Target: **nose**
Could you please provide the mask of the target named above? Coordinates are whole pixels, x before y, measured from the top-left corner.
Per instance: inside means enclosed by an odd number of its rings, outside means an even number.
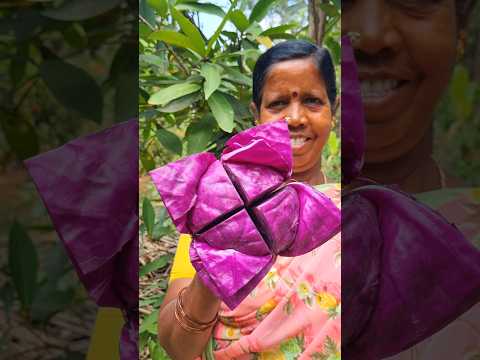
[[[399,25],[395,20],[395,5],[385,0],[364,0],[354,2],[342,17],[342,32],[345,33],[352,31],[361,34],[359,38],[354,45],[357,51],[366,55],[392,54],[398,50],[401,44],[401,35],[397,26]]]
[[[287,119],[288,125],[290,129],[301,128],[305,127],[307,120],[306,115],[305,115],[301,105],[295,103],[290,106],[287,116]]]

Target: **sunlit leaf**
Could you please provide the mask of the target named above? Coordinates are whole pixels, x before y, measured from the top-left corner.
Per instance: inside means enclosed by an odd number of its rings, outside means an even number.
[[[160,30],[154,32],[150,34],[148,38],[152,40],[162,41],[172,45],[192,50],[193,51],[197,51],[197,47],[192,40],[188,37],[175,31],[169,30]]]
[[[153,228],[155,221],[155,213],[152,205],[149,199],[148,198],[144,198],[142,208],[142,219],[144,224],[145,224],[147,232],[150,237],[153,232]]]
[[[174,7],[178,10],[183,10],[196,11],[205,13],[218,16],[219,17],[223,17],[226,15],[223,9],[220,7],[216,5],[209,3],[202,3],[190,1],[186,1],[186,2],[177,3]]]
[[[177,99],[185,95],[193,93],[198,91],[202,88],[199,84],[195,83],[180,83],[164,88],[150,96],[148,103],[153,105],[157,105],[164,106],[173,100]]]
[[[139,272],[139,276],[142,277],[152,272],[162,268],[166,266],[171,260],[171,255],[164,255],[146,264],[140,268]]]
[[[208,99],[213,92],[219,88],[221,81],[221,68],[209,63],[204,63],[201,68],[201,75],[205,78],[204,87],[205,99]]]
[[[244,32],[248,27],[250,24],[248,20],[244,14],[241,10],[235,10],[230,13],[229,18],[240,32]]]
[[[249,17],[249,22],[252,23],[256,21],[256,22],[260,22],[267,14],[270,9],[278,0],[259,0],[255,5]]]
[[[168,0],[147,0],[148,4],[156,10],[157,10],[159,16],[163,18],[166,17],[168,10]]]
[[[186,17],[173,7],[172,6],[171,11],[173,18],[179,23],[180,27],[185,34],[189,39],[194,47],[193,49],[199,54],[204,57],[205,53],[205,44],[204,40],[196,26],[189,21]]]
[[[210,96],[208,100],[208,104],[218,124],[221,129],[228,133],[232,132],[234,128],[234,112],[232,106],[221,92],[217,91]]]

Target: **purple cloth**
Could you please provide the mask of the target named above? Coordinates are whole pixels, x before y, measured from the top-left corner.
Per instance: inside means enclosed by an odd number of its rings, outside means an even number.
[[[308,252],[321,245],[340,230],[340,212],[333,202],[324,195],[311,187],[291,180],[292,168],[292,154],[288,126],[285,121],[277,121],[248,129],[229,139],[219,161],[210,153],[196,154],[149,172],[178,231],[193,235],[190,257],[199,277],[231,309],[235,308],[258,284],[273,264],[277,256],[297,256]]]
[[[60,147],[27,160],[25,164],[39,192],[57,232],[76,271],[80,280],[97,305],[121,308],[127,320],[122,333],[120,351],[123,359],[138,358],[138,193],[138,120],[130,120],[97,133],[74,140]]]
[[[363,165],[365,146],[365,130],[363,116],[363,109],[356,63],[353,50],[348,37],[344,36],[341,40],[342,51],[341,76],[341,132],[342,154],[341,169],[342,167],[342,183],[348,184],[359,175]]]
[[[394,186],[366,185],[342,193],[342,355],[349,359],[380,359],[394,355],[418,343],[441,329],[480,300],[480,253],[461,233],[458,229],[439,214]],[[342,45],[342,182],[348,183],[357,178],[361,171],[365,146],[365,133],[359,83],[353,51],[348,38],[343,37]]]

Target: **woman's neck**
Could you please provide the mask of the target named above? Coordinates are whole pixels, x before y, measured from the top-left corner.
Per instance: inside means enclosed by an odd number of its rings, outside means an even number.
[[[310,185],[314,186],[322,184],[326,182],[326,178],[324,174],[321,169],[321,163],[319,163],[318,166],[315,166],[310,169],[307,170],[302,172],[294,172],[292,176],[295,180],[300,182],[307,183]]]
[[[441,175],[437,163],[432,159],[433,143],[432,131],[428,131],[422,140],[410,151],[401,157],[385,163],[366,163],[362,171],[362,176],[370,178],[381,184],[396,184],[404,191],[411,193],[418,193],[437,189],[442,187]]]

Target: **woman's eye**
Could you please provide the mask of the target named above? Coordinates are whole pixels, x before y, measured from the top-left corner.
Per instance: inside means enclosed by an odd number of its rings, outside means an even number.
[[[278,101],[274,101],[270,103],[269,103],[268,107],[271,108],[277,108],[282,107],[288,104],[286,103],[288,102],[281,100],[276,100]]]
[[[307,98],[306,100],[305,98],[305,103],[315,105],[322,105],[323,103],[323,101],[321,99],[317,98]]]

